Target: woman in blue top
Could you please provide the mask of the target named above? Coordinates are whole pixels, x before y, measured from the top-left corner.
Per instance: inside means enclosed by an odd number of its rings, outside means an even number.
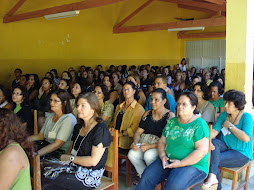
[[[253,159],[252,147],[253,135],[253,123],[252,116],[243,110],[246,103],[245,96],[242,92],[234,90],[229,90],[224,94],[225,108],[226,111],[220,114],[213,128],[212,138],[215,138],[221,131],[222,133],[220,139],[212,139],[212,147],[210,168],[210,172],[206,181],[201,188],[204,189],[216,189],[221,190],[220,176],[220,172],[219,167],[240,167],[244,165],[248,162]]]

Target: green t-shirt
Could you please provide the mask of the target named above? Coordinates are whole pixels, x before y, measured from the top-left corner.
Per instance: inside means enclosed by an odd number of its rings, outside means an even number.
[[[213,106],[217,108],[217,113],[221,113],[220,112],[219,108],[222,107],[224,107],[224,102],[223,98],[221,98],[215,101],[211,101],[209,99],[209,103],[210,102],[214,105]]]
[[[168,158],[170,159],[174,159],[181,160],[188,156],[191,152],[195,150],[195,142],[196,142],[206,137],[209,139],[209,128],[207,124],[202,118],[198,118],[190,123],[186,124],[181,124],[177,121],[177,117],[176,117],[169,120],[166,126],[163,130],[163,135],[166,139],[166,143],[165,152]],[[208,157],[209,159],[209,154],[207,151],[207,153],[200,161],[193,165],[192,166],[208,174],[209,168]]]

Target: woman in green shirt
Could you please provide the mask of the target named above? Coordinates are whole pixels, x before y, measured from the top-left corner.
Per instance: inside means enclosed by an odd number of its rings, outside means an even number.
[[[224,100],[219,96],[223,94],[222,86],[220,82],[216,81],[215,81],[213,82],[209,85],[209,87],[210,97],[209,102],[211,102],[216,109],[217,113],[216,118],[220,115],[219,114],[225,111],[224,104]]]
[[[0,108],[0,129],[1,133],[0,138],[0,186],[1,190],[9,190],[7,189],[16,190],[31,190],[30,169],[29,161],[27,156],[31,157],[33,149],[33,144],[27,141],[27,135],[22,124],[17,116],[11,111],[5,108]]]
[[[178,116],[169,120],[166,126],[158,143],[158,148],[159,158],[146,168],[143,174],[136,190],[153,190],[156,186],[167,178],[164,188],[172,190],[179,189],[183,190],[202,181],[207,177],[208,171],[208,160],[209,156],[208,152],[209,140],[209,128],[206,123],[202,118],[196,116],[196,108],[199,100],[193,92],[184,92],[179,96],[177,103],[177,110]]]

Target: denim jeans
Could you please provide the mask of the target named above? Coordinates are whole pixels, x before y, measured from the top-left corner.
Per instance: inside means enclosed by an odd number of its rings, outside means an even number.
[[[222,141],[218,139],[213,139],[212,142],[215,147],[215,150],[211,151],[211,155],[210,172],[211,173],[215,174],[219,182],[218,186],[218,190],[222,189],[221,188],[220,176],[220,172],[219,167],[240,167],[246,164],[249,160],[249,158],[248,158],[239,152],[231,149],[229,150],[226,144]]]
[[[162,163],[160,158],[157,158],[154,162],[147,167],[142,175],[142,176],[136,189],[137,190],[154,190],[155,187],[164,180],[167,179],[165,184],[164,189],[169,190],[185,190],[189,187],[202,181],[207,177],[206,173],[192,166],[181,167],[177,168],[171,168],[163,169]]]
[[[131,162],[134,166],[139,176],[141,177],[142,174],[146,167],[148,166],[157,159],[158,155],[158,151],[157,148],[152,148],[154,149],[150,149],[145,152],[142,152],[141,149],[139,149],[136,151],[131,149],[128,154],[128,157]]]

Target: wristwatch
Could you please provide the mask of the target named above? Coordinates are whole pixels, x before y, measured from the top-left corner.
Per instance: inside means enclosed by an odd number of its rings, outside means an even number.
[[[232,125],[229,127],[230,131],[233,127],[233,125]]]
[[[71,156],[70,159],[70,161],[74,161],[74,156]]]

